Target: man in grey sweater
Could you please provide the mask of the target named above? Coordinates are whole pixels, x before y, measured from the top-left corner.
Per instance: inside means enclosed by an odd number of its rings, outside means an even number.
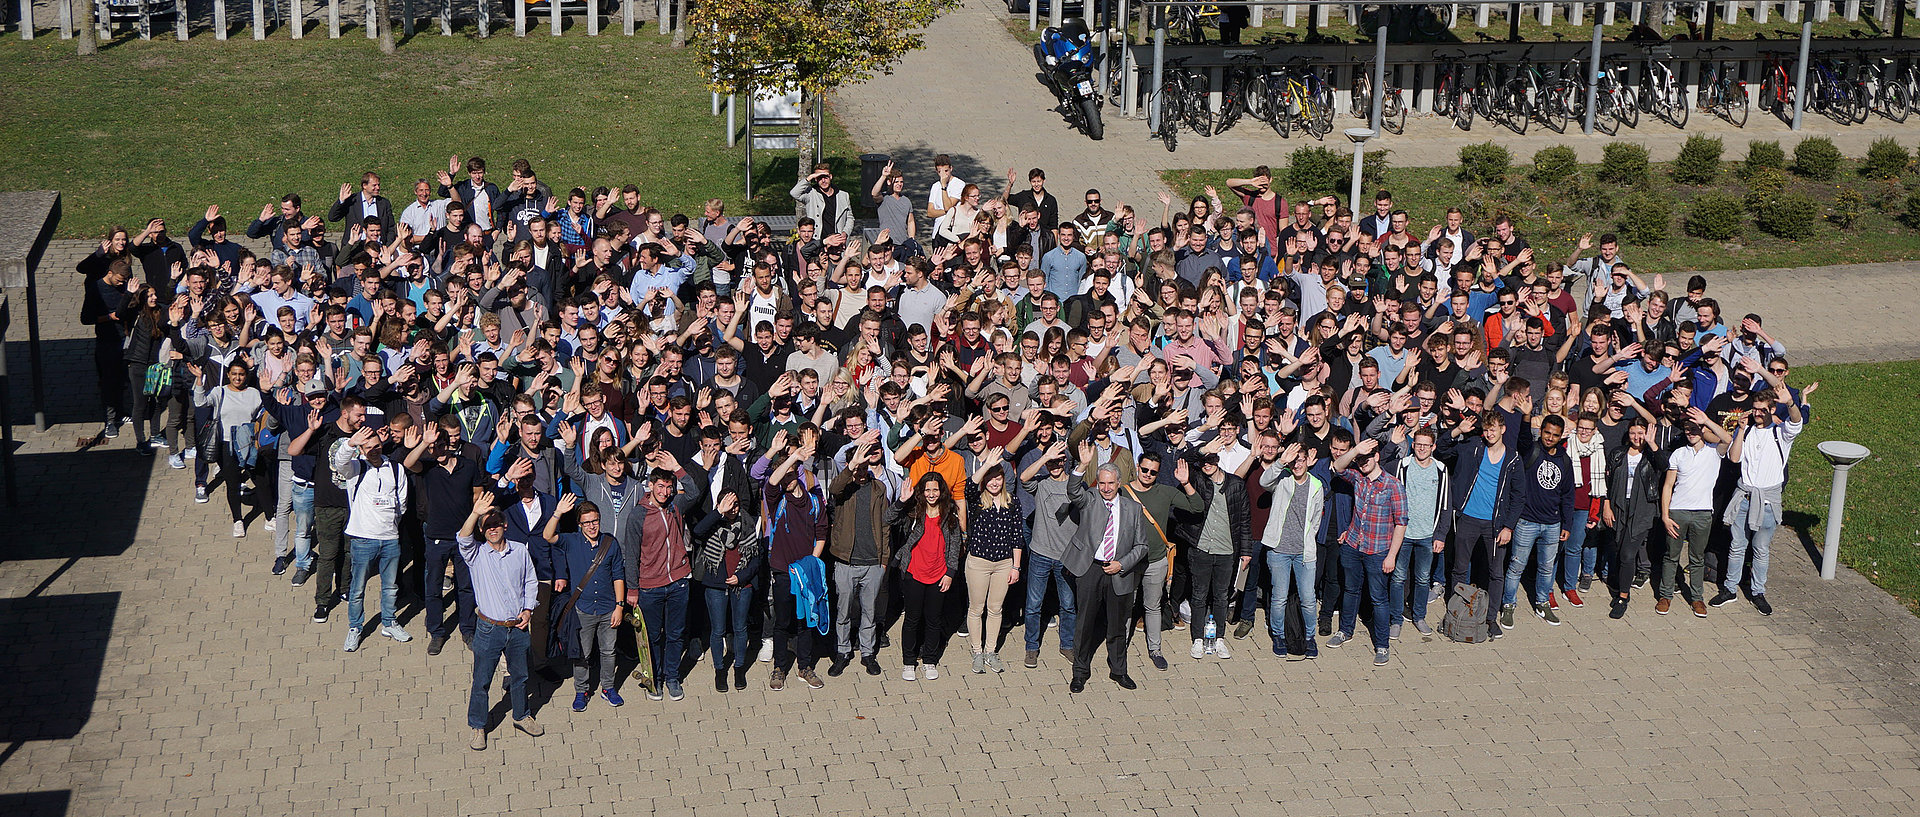
[[[1078,531],[1078,522],[1070,511],[1069,478],[1066,441],[1061,438],[1045,449],[1033,452],[1020,474],[1023,487],[1033,496],[1035,512],[1027,555],[1026,600],[1025,604],[1026,668],[1038,668],[1041,635],[1044,631],[1042,610],[1050,582],[1057,592],[1060,619],[1059,648],[1063,657],[1071,662],[1074,652],[1073,644],[1076,610],[1072,577],[1067,574],[1060,560],[1067,545]]]

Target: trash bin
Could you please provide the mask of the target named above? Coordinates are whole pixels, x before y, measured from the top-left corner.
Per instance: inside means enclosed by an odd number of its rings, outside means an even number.
[[[876,208],[878,203],[871,195],[873,187],[880,178],[884,168],[892,160],[888,154],[864,154],[859,157],[861,163],[859,200],[868,208]]]

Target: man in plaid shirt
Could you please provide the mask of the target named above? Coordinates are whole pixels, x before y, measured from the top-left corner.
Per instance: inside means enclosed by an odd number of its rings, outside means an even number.
[[[1355,486],[1353,519],[1341,538],[1340,559],[1344,579],[1339,631],[1327,643],[1335,648],[1353,639],[1360,598],[1360,584],[1364,580],[1373,610],[1370,625],[1377,667],[1388,663],[1389,622],[1388,587],[1408,521],[1407,504],[1403,484],[1382,469],[1377,454],[1379,440],[1369,438],[1333,460],[1332,468]]]

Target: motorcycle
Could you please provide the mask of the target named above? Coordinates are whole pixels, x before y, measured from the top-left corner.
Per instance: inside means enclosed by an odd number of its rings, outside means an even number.
[[[1082,19],[1069,19],[1060,28],[1048,27],[1042,31],[1041,48],[1046,68],[1045,77],[1055,96],[1061,100],[1069,118],[1093,140],[1102,140],[1104,131],[1101,115],[1101,97],[1094,83],[1095,54],[1091,36]]]

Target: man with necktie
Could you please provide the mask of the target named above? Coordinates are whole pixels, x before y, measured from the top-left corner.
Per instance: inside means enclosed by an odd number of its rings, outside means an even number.
[[[1120,472],[1112,462],[1098,466],[1094,490],[1088,491],[1083,474],[1094,458],[1084,442],[1081,449],[1081,467],[1069,481],[1071,507],[1081,524],[1065,550],[1062,561],[1069,572],[1077,576],[1076,596],[1079,612],[1075,635],[1075,651],[1070,692],[1083,692],[1098,642],[1095,636],[1103,627],[1111,678],[1124,689],[1132,690],[1138,686],[1129,676],[1126,655],[1130,608],[1147,552],[1143,527],[1146,518],[1141,504],[1120,494]]]

